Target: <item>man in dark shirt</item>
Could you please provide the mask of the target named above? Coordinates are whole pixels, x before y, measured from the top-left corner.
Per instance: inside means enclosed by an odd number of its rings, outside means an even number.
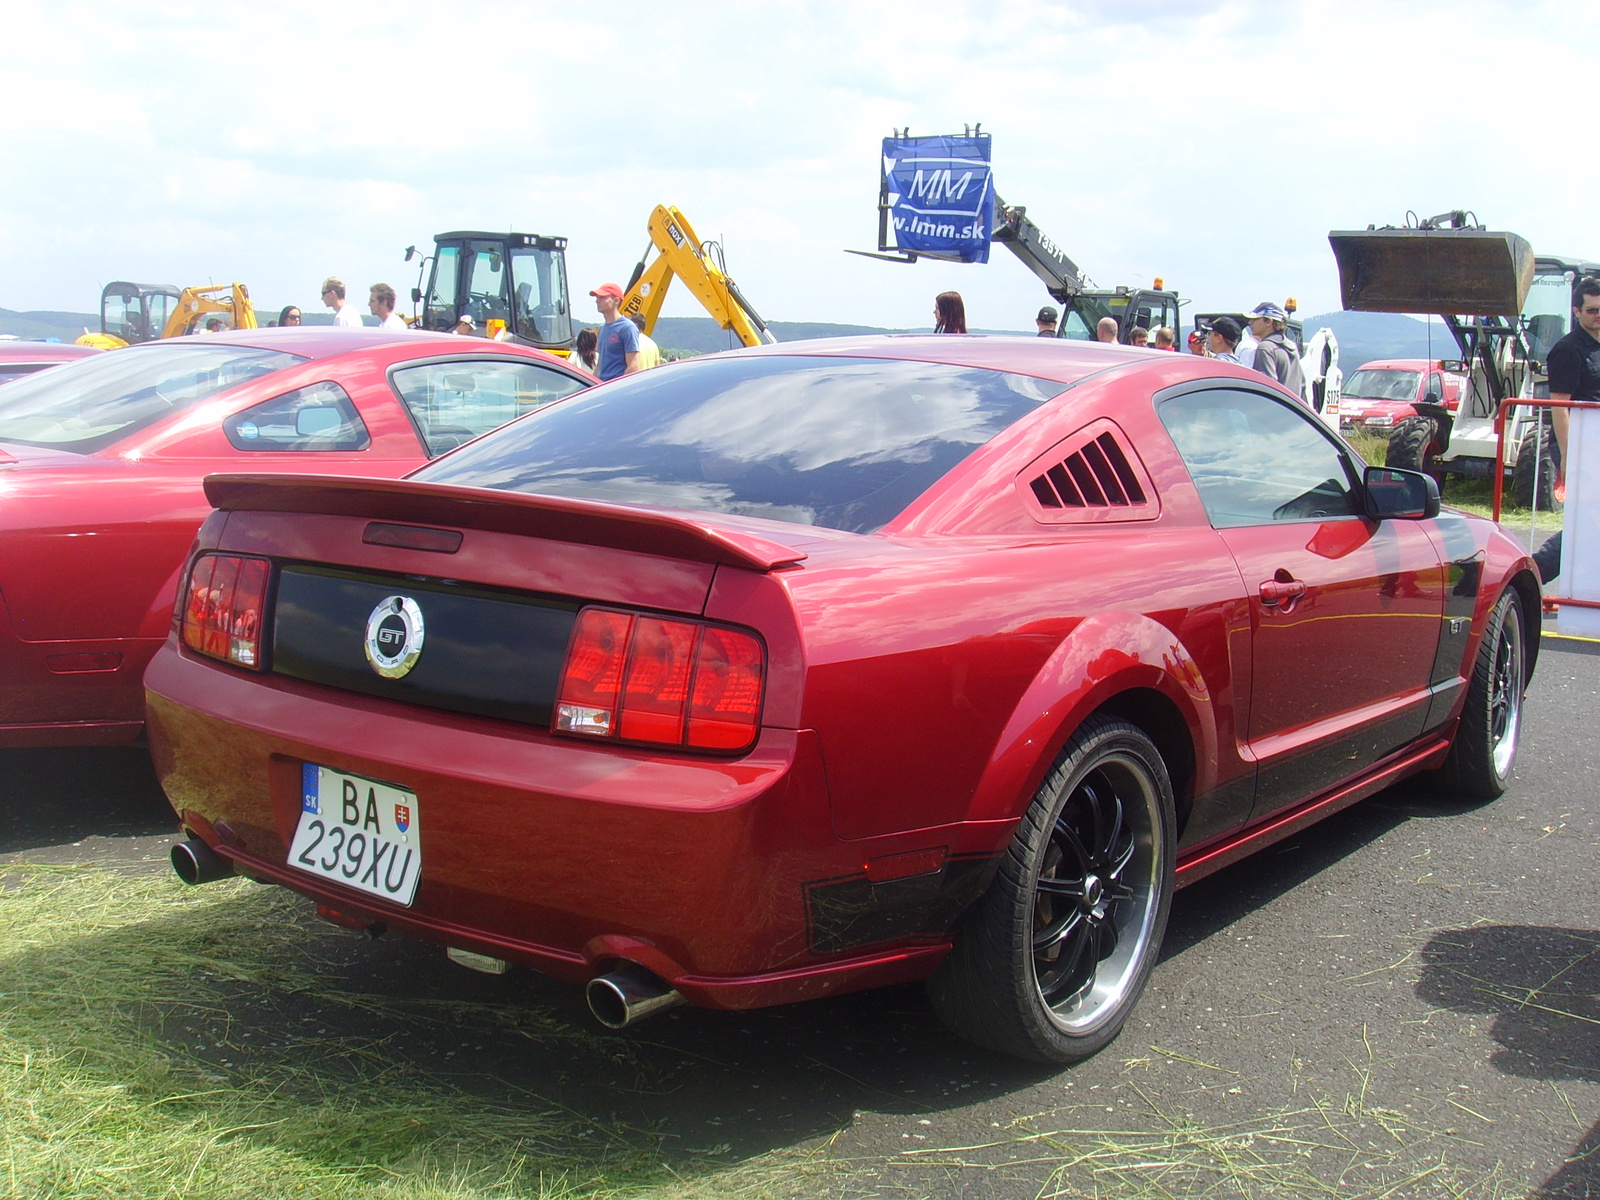
[[[1548,375],[1551,400],[1600,402],[1600,279],[1589,277],[1580,281],[1573,291],[1573,308],[1576,328],[1554,344],[1548,355]],[[1532,555],[1543,580],[1547,583],[1557,577],[1560,567],[1561,533],[1557,532]],[[1552,410],[1552,421],[1563,473],[1567,460],[1568,409],[1556,408]]]
[[[1037,337],[1057,337],[1058,311],[1053,306],[1047,305],[1040,308],[1036,317]]]

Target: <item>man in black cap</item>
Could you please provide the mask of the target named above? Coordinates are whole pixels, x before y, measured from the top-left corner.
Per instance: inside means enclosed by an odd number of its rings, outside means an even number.
[[[1245,365],[1236,354],[1236,349],[1242,333],[1240,326],[1230,317],[1222,316],[1213,319],[1207,338],[1211,356],[1219,361],[1228,362],[1237,365]]]
[[[1053,306],[1045,305],[1038,312],[1036,317],[1037,337],[1057,337],[1058,311]]]

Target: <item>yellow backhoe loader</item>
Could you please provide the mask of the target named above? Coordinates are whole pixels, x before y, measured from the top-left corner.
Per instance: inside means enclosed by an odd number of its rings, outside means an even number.
[[[576,334],[567,281],[564,237],[515,232],[455,231],[434,235],[434,253],[420,258],[418,286],[412,292],[415,328],[452,331],[463,317],[470,318],[479,334],[493,336],[502,329],[506,338],[564,355],[570,353]],[[623,314],[643,314],[646,334],[653,332],[672,279],[680,277],[715,321],[750,346],[776,340],[721,266],[719,246],[702,242],[678,209],[657,205],[648,222],[650,244],[633,273],[621,307]],[[420,255],[413,245],[405,252],[408,263]]]
[[[672,280],[679,277],[720,327],[733,332],[746,347],[777,341],[763,321],[722,268],[719,245],[702,242],[682,213],[674,207],[656,206],[648,223],[651,243],[632,274],[619,311],[624,315],[643,315],[646,335],[653,332]],[[657,253],[651,261],[651,249]]]
[[[102,293],[100,333],[85,332],[76,343],[103,349],[113,349],[151,340],[184,336],[193,332],[208,314],[220,314],[233,329],[254,329],[258,325],[246,285],[237,283],[179,289],[171,285],[151,285],[119,281],[107,284]]]

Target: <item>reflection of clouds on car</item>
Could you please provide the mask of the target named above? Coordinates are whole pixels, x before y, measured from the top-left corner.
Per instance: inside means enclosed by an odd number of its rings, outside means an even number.
[[[621,503],[644,503],[828,525],[860,532],[879,527],[969,453],[1061,390],[1061,385],[1024,376],[937,363],[841,358],[793,359],[775,355],[705,360],[619,380],[600,395],[578,399],[532,417],[492,443],[460,452],[420,473],[418,478],[444,483],[470,480],[474,484]]]
[[[1344,455],[1330,439],[1283,407],[1284,402],[1264,394],[1230,389],[1212,389],[1170,399],[1159,406],[1161,418],[1184,460],[1214,526],[1225,528],[1269,520],[1314,519],[1329,516],[1348,516],[1354,512],[1352,488]]]
[[[47,373],[11,384],[0,395],[0,440],[89,454],[153,422],[240,383],[302,361],[302,356],[260,348],[173,341],[121,350],[76,365],[70,389],[58,385],[58,378]]]
[[[932,367],[886,372],[881,363],[862,363],[817,370],[804,379],[755,379],[719,392],[661,429],[651,440],[661,445],[694,445],[723,457],[749,462],[782,458],[793,470],[806,471],[842,461],[865,464],[893,461],[927,461],[926,443],[941,441],[977,447],[1001,429],[976,384],[953,382],[948,368]]]

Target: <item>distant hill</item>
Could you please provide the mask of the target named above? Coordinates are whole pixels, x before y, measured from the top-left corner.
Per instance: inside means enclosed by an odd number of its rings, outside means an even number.
[[[17,312],[0,308],[0,334],[8,334],[27,339],[45,339],[54,338],[70,343],[83,334],[86,329],[99,331],[99,314],[47,311]]]
[[[1308,335],[1325,326],[1332,329],[1340,344],[1340,363],[1346,375],[1367,361],[1385,358],[1420,358],[1428,356],[1428,325],[1406,315],[1341,311],[1302,318]],[[0,333],[27,338],[56,338],[71,343],[87,329],[99,329],[98,314],[51,311],[14,311],[0,308]],[[664,349],[700,354],[733,348],[738,341],[707,317],[662,317],[653,336]],[[769,327],[780,342],[832,337],[932,331],[927,328],[913,330],[838,323],[773,321]],[[1454,357],[1458,350],[1441,325],[1433,325],[1433,358]],[[306,313],[306,324],[331,324],[332,313]],[[1000,334],[1030,334],[1032,330],[981,330],[973,332]],[[261,311],[261,320],[274,319],[277,309]]]
[[[1331,329],[1338,341],[1340,367],[1347,376],[1366,362],[1390,358],[1429,358],[1429,325],[1421,320],[1400,314],[1340,311],[1302,318],[1307,338],[1323,327]],[[1431,325],[1431,357],[1435,359],[1457,357],[1460,351],[1442,324]]]

